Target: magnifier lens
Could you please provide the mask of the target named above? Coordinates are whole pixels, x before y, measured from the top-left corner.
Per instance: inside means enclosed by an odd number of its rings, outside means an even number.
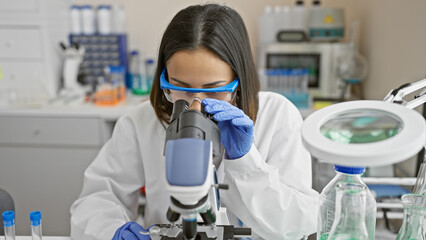
[[[322,135],[336,142],[343,143],[369,143],[381,141],[391,138],[399,133],[403,127],[402,120],[397,116],[389,112],[367,109],[369,110],[351,110],[340,113],[328,120],[319,128]]]

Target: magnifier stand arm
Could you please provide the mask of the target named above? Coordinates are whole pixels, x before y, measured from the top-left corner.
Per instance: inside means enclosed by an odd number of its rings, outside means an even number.
[[[413,83],[404,84],[402,85],[398,88],[389,92],[384,99],[385,102],[399,103],[402,104],[408,108],[412,109],[426,102],[426,96],[425,98],[426,88],[426,78]],[[407,95],[419,90],[423,89],[420,94],[416,95],[414,99],[415,100],[408,101],[408,102],[403,100],[403,97],[407,96]]]

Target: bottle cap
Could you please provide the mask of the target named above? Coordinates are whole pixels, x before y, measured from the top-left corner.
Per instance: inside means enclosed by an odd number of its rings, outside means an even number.
[[[349,174],[360,174],[364,173],[366,168],[364,167],[353,167],[337,165],[334,165],[334,168],[337,172]]]
[[[4,224],[5,227],[9,227],[14,225],[15,223],[14,224],[15,215],[14,211],[6,211],[2,213],[3,220]]]
[[[106,9],[110,10],[111,8],[111,6],[109,5],[99,5],[98,8],[98,10],[102,9]]]
[[[131,55],[134,56],[134,55],[138,55],[140,53],[136,50],[132,51],[131,50]]]
[[[39,226],[41,223],[41,212],[39,211],[34,211],[30,213],[30,217],[31,225],[34,226]]]
[[[81,9],[92,9],[94,8],[90,5],[85,5],[81,6]]]
[[[155,60],[154,62],[154,59],[147,59],[146,62],[146,64],[154,64]]]
[[[71,9],[78,9],[78,11],[81,7],[77,5],[73,5],[72,4]]]

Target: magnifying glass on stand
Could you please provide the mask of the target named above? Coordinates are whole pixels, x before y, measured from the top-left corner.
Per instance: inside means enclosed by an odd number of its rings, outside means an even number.
[[[418,153],[426,144],[426,126],[424,117],[412,109],[426,102],[426,79],[413,83],[405,84],[399,88],[391,91],[383,101],[376,101],[364,100],[339,103],[320,109],[309,116],[304,122],[302,129],[302,139],[305,146],[315,158],[321,161],[345,168],[362,169],[366,167],[389,165],[408,159]],[[349,222],[356,219],[358,223],[364,222],[354,218],[360,213],[367,213],[363,210],[359,210],[354,214],[345,214],[339,200],[344,199],[335,197],[336,202],[332,203],[327,200],[320,201],[321,228],[318,232],[323,236],[331,236],[331,240]],[[415,193],[426,192],[426,163],[423,163],[418,174],[417,182],[414,188]],[[402,99],[407,95],[417,90],[421,90],[414,100],[408,102]],[[372,222],[368,222],[370,218],[365,218],[366,225],[361,228],[375,229],[375,209]],[[380,182],[380,184],[407,185],[398,180],[388,178],[388,182]],[[357,237],[362,231],[363,237],[374,236],[374,229],[372,233],[358,230]],[[328,188],[325,194],[331,199],[333,195],[338,196]],[[345,209],[349,209],[354,200],[352,195],[350,201],[346,203]],[[333,208],[326,204],[336,204]],[[336,177],[329,183],[334,184]],[[368,209],[364,205],[361,209]],[[354,193],[351,189],[348,193]],[[344,233],[350,234],[350,231]]]
[[[383,101],[363,100],[339,103],[318,110],[310,115],[304,122],[302,129],[302,138],[305,146],[315,158],[325,162],[347,166],[364,166],[368,167],[388,165],[403,161],[417,154],[426,144],[426,131],[425,120],[422,115],[412,109],[426,102],[426,79],[413,83],[405,84],[398,88],[390,91]],[[420,89],[419,94],[415,96],[414,100],[407,102],[402,98]],[[417,183],[415,188],[423,188],[426,192],[426,187],[419,187]],[[422,184],[426,184],[422,175],[423,179]]]
[[[403,106],[388,102],[364,100],[366,101],[354,101],[335,104],[319,110],[315,112],[306,119],[302,128],[302,133],[304,144],[314,157],[326,162],[346,166],[378,166],[392,164],[405,160],[419,152],[425,143],[425,122],[422,116],[418,113]]]

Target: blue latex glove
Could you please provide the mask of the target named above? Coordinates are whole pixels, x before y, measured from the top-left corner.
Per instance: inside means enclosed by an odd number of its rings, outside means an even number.
[[[150,239],[149,230],[150,226],[148,229],[145,229],[137,223],[135,222],[128,222],[119,228],[118,228],[113,237],[112,240],[148,240]]]
[[[248,153],[251,147],[254,133],[253,122],[242,110],[225,101],[213,99],[204,99],[202,102],[205,107],[206,112],[213,115],[213,119],[217,121],[221,132],[221,142],[226,151],[226,157],[229,159],[236,159],[241,157]]]

